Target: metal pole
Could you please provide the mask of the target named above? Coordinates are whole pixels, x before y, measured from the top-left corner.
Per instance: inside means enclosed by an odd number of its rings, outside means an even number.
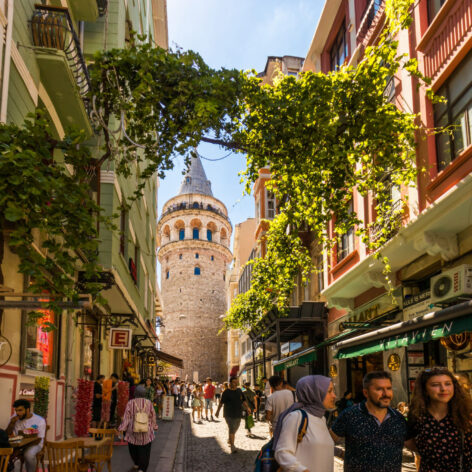
[[[267,377],[266,366],[266,349],[265,342],[262,343],[263,355],[263,376],[266,377]]]
[[[253,369],[253,376],[252,374],[253,381],[253,385],[256,385],[256,371],[255,352],[255,343],[256,342],[252,341],[252,351]]]
[[[277,318],[276,323],[276,334],[277,360],[280,360],[281,358],[280,336],[280,328],[279,321]]]

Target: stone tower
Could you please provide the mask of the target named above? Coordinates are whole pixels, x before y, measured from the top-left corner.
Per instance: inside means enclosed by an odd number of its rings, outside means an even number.
[[[227,266],[232,257],[229,247],[232,228],[225,205],[213,196],[210,182],[207,178],[200,159],[196,157],[191,160],[189,168],[184,178],[178,194],[165,203],[162,214],[158,222],[159,248],[158,256],[161,267],[161,288],[164,328],[162,328],[160,338],[162,350],[183,359],[185,370],[173,372],[183,378],[204,380],[208,376],[221,381],[227,378],[226,365],[226,337],[225,333],[217,334],[223,325],[222,318],[226,311],[225,281]]]

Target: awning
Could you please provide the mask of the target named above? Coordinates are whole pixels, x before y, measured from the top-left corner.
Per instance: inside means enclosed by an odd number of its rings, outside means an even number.
[[[402,322],[355,337],[348,340],[339,342],[334,347],[339,350],[334,357],[341,359],[355,357],[396,348],[405,347],[409,345],[426,342],[466,331],[472,331],[472,300],[410,320]]]
[[[156,350],[156,355],[159,360],[163,361],[181,369],[183,369],[183,360],[166,353],[160,350]]]
[[[316,348],[313,347],[297,353],[284,359],[279,361],[273,362],[274,371],[277,372],[293,367],[311,362],[317,359],[316,352]]]

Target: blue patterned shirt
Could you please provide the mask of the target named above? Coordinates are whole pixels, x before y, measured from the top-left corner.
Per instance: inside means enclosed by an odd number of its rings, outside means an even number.
[[[338,436],[345,438],[346,448],[344,462],[344,472],[401,472],[402,451],[407,432],[406,422],[404,418],[398,411],[388,408],[388,412],[383,422],[379,423],[377,419],[369,413],[364,402],[342,411],[332,427],[332,431]]]

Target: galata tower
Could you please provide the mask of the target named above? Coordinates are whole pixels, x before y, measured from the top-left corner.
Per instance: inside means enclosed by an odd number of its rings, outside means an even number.
[[[210,182],[207,178],[199,157],[192,157],[188,170],[182,182],[178,195],[165,202],[158,224],[159,246],[158,256],[161,267],[161,291],[163,306],[163,320],[164,326],[161,330],[160,339],[162,350],[183,359],[184,365],[183,372],[174,369],[172,372],[191,381],[202,381],[207,377],[220,381],[227,380],[226,363],[226,337],[224,333],[218,334],[223,325],[222,318],[226,311],[225,279],[227,267],[232,258],[229,248],[232,228],[225,205],[213,196]]]

